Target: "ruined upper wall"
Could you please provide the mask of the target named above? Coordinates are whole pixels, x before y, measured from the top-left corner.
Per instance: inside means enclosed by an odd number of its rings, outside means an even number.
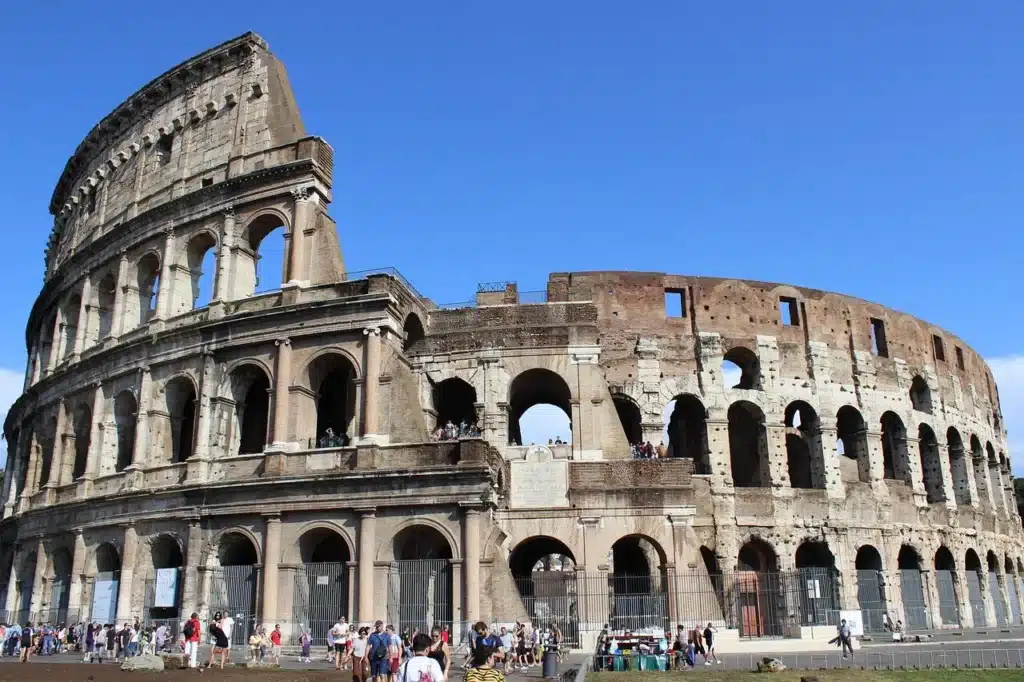
[[[243,164],[229,161],[286,144],[306,136],[283,64],[270,53],[264,40],[253,33],[247,33],[189,59],[150,82],[115,109],[92,129],[70,158],[55,189],[49,209],[56,218],[46,254],[47,278],[78,248],[139,214],[184,194],[239,174]]]

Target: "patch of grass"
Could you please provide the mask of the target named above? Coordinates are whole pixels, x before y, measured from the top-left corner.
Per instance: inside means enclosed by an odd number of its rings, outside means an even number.
[[[1013,669],[980,669],[904,671],[845,670],[820,671],[788,671],[777,673],[760,673],[745,671],[700,670],[692,672],[640,672],[634,673],[612,672],[591,673],[586,677],[589,682],[687,682],[799,682],[803,676],[817,677],[820,682],[949,682],[954,679],[958,682],[1021,682],[1024,678],[1022,671]]]

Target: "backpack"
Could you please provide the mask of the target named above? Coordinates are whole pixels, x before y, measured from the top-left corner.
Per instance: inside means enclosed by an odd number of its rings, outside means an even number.
[[[388,647],[382,635],[377,634],[374,639],[375,642],[371,654],[371,658],[374,660],[383,660],[388,658]]]
[[[186,622],[183,628],[183,634],[186,639],[191,638],[195,633],[195,629],[192,619]]]
[[[32,632],[30,628],[26,627],[21,630],[21,642],[31,642]]]

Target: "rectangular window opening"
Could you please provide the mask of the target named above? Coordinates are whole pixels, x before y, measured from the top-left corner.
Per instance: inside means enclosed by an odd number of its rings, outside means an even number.
[[[780,297],[779,302],[779,306],[781,322],[784,326],[799,326],[800,322],[799,307],[796,299],[788,297]]]
[[[965,364],[963,350],[961,347],[957,346],[955,348],[957,366],[959,370],[964,371],[965,369]]]
[[[156,154],[160,164],[165,165],[170,162],[173,146],[174,134],[170,133],[161,136],[158,140],[156,146]]]
[[[213,183],[213,179],[211,178],[203,178],[202,181],[202,187],[207,187],[212,185]]]
[[[883,320],[872,317],[870,321],[871,325],[872,351],[876,356],[886,358],[889,356],[886,338],[885,325]]]
[[[665,289],[665,313],[667,318],[686,318],[686,298],[684,289]]]
[[[937,335],[933,335],[932,338],[933,342],[934,354],[937,361],[941,362],[945,362],[944,348],[942,339]]]

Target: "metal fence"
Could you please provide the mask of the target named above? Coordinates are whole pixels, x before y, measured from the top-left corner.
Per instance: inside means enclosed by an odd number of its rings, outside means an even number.
[[[250,634],[257,625],[256,620],[259,613],[258,600],[259,569],[253,565],[219,567],[211,573],[212,583],[211,588],[210,613],[220,612],[230,613],[235,622],[231,638],[232,645],[246,645]]]
[[[904,569],[899,571],[903,605],[907,630],[916,630],[929,629],[932,625],[925,594],[922,571],[913,569]]]
[[[987,623],[984,600],[979,573],[974,570],[967,570],[966,572],[968,597],[975,626]]]
[[[399,560],[391,563],[388,582],[388,601],[387,606],[388,622],[394,624],[399,633],[409,627],[427,631],[435,625],[451,627],[453,614],[453,573],[450,559],[428,559],[424,560]]]
[[[301,565],[295,573],[295,582],[293,592],[292,620],[298,627],[292,628],[291,639],[297,644],[303,628],[308,628],[314,646],[326,645],[328,633],[340,616],[348,617],[350,593],[350,572],[346,563],[316,562]]]
[[[996,619],[996,623],[1000,626],[1005,626],[1009,624],[1008,616],[1005,602],[1004,602],[997,573],[993,571],[989,571],[988,576],[988,589],[994,605]]]
[[[936,570],[935,575],[939,598],[939,609],[942,625],[960,625],[959,611],[953,572],[948,570]]]

